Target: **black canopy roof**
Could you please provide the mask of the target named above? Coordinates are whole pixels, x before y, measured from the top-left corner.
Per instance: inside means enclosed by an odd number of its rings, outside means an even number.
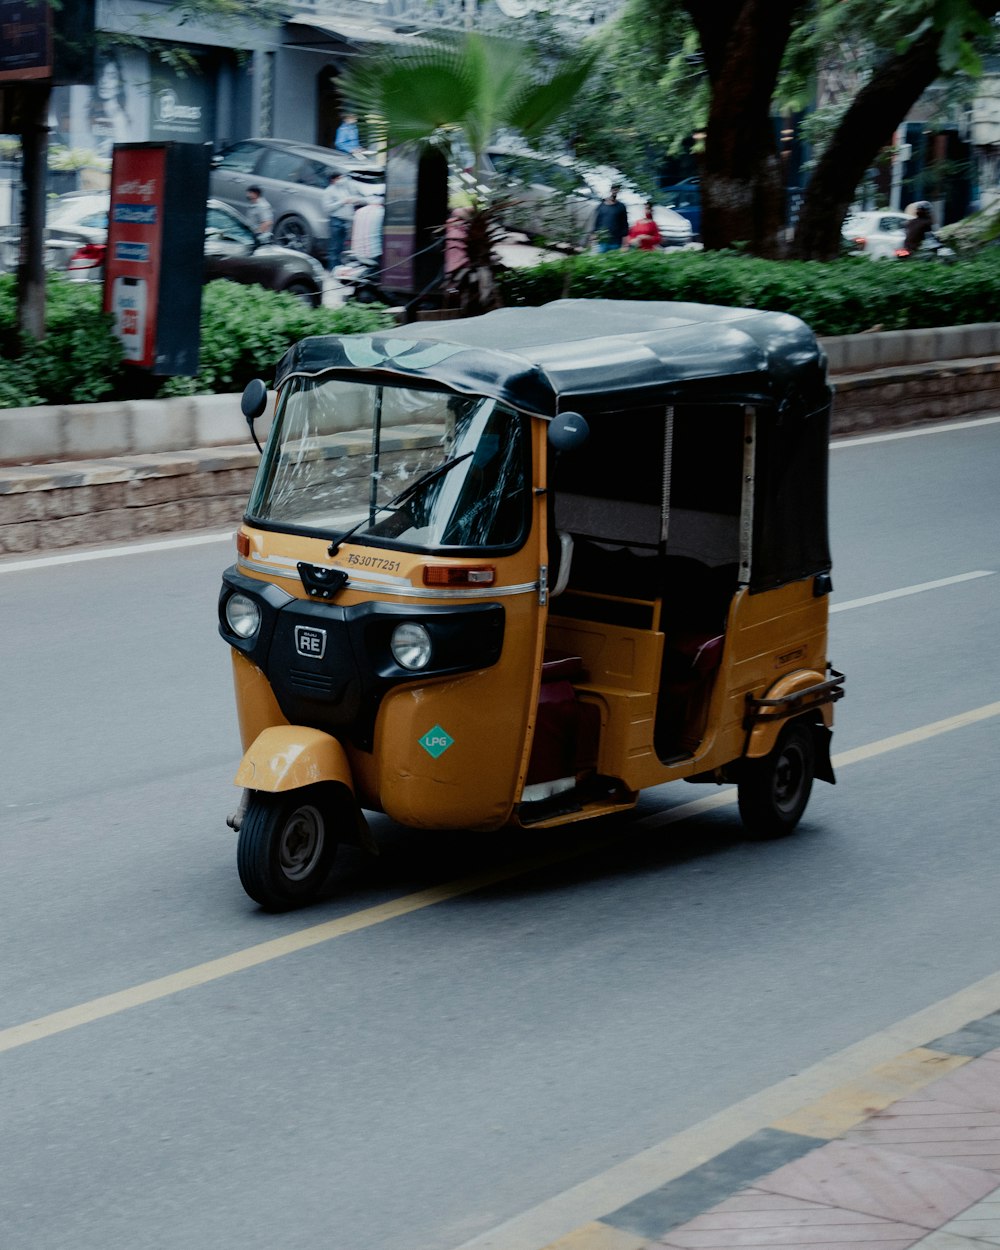
[[[288,351],[277,366],[278,384],[295,375],[311,376],[332,371],[409,384],[422,379],[462,393],[492,396],[519,410],[546,417],[573,408],[605,407],[616,395],[628,402],[699,398],[730,402],[774,403],[791,415],[797,410],[804,415],[827,403],[826,358],[807,325],[787,314],[691,303],[602,300],[560,300],[538,308],[504,309],[475,318],[419,323],[366,335],[306,337]]]

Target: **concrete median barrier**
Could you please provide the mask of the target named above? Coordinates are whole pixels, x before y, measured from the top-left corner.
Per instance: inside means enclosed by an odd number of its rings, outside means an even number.
[[[0,410],[0,556],[177,531],[235,525],[240,520],[258,460],[240,409],[239,395],[210,395],[159,400]],[[1000,323],[877,332],[823,339],[835,391],[834,435],[859,433],[1000,410]],[[267,431],[267,420],[257,423],[261,439]]]

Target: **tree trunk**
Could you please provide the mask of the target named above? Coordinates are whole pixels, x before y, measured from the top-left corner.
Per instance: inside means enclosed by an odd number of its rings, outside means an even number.
[[[18,272],[18,313],[19,327],[24,335],[40,340],[45,336],[46,305],[45,238],[47,160],[48,152],[48,117],[50,90],[48,85],[27,84],[21,88],[23,113],[21,131],[23,162],[23,196],[21,212],[21,239]]]
[[[795,14],[806,0],[719,0],[714,4],[699,0],[688,0],[683,4],[699,34],[712,89],[702,172],[702,237],[706,249],[726,248],[741,242],[755,255],[779,257],[784,251],[784,186],[771,117],[771,99]]]
[[[808,182],[792,246],[792,254],[799,259],[829,260],[839,255],[841,247],[841,227],[859,183],[880,152],[891,141],[896,128],[939,73],[938,55],[941,33],[930,29],[901,54],[892,55],[854,98]]]

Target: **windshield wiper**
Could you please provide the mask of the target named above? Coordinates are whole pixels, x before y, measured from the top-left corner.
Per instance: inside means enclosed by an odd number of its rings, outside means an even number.
[[[457,465],[471,457],[475,453],[471,451],[457,457],[446,461],[423,474],[388,501],[377,506],[342,535],[330,542],[327,553],[332,556],[338,553],[340,547],[364,527],[371,524],[376,514],[399,506],[406,502],[422,489],[447,473]]]

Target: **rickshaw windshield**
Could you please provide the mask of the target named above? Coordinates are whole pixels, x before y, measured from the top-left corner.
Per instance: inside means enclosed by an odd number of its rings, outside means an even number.
[[[529,443],[526,418],[492,398],[459,396],[448,391],[366,383],[333,378],[292,378],[285,389],[250,499],[248,519],[271,527],[306,532],[337,540],[351,530],[351,541],[416,549],[489,549],[518,546],[525,538],[529,517]]]

